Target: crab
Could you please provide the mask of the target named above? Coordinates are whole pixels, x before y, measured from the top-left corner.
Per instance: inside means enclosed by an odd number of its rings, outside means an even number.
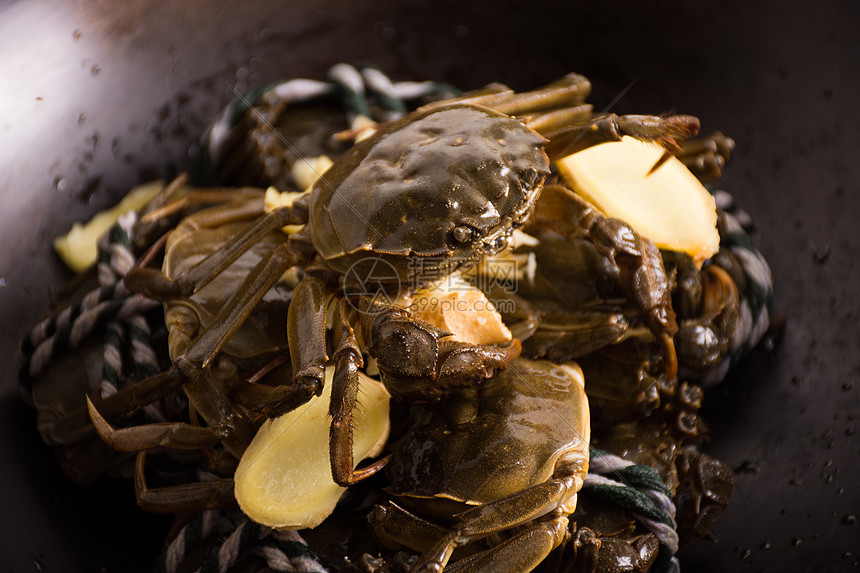
[[[391,499],[376,507],[369,518],[378,537],[390,543],[402,544],[422,554],[412,571],[473,571],[492,570],[530,571],[568,538],[568,517],[576,508],[576,495],[587,472],[589,453],[589,412],[582,374],[575,364],[563,365],[518,358],[504,371],[482,385],[460,390],[437,404],[412,404],[408,411],[409,428],[392,443],[393,456],[385,471],[391,483],[386,489]],[[492,536],[489,548],[480,544]],[[465,545],[461,555],[454,551]]]
[[[204,430],[238,450],[245,441],[245,410],[217,389],[210,371],[216,357],[274,284],[289,268],[300,267],[306,272],[293,291],[286,325],[293,372],[292,381],[259,395],[251,417],[272,417],[295,408],[322,392],[324,365],[334,362],[330,447],[332,474],[338,484],[349,485],[380,470],[384,461],[356,470],[351,454],[351,418],[364,350],[377,360],[383,381],[393,398],[415,401],[436,400],[453,391],[479,384],[505,369],[521,350],[516,339],[506,345],[461,343],[446,339],[447,333],[411,317],[409,311],[391,304],[396,295],[469,267],[504,248],[513,231],[524,224],[533,211],[553,159],[626,134],[661,144],[671,152],[698,129],[698,120],[690,116],[637,116],[593,115],[583,99],[590,86],[584,77],[572,74],[541,89],[519,95],[496,86],[462,98],[433,104],[379,127],[373,135],[351,147],[303,197],[264,216],[203,261],[173,277],[141,265],[124,278],[130,289],[160,300],[186,298],[203,288],[243,253],[272,232],[289,224],[303,227],[269,250],[214,318],[212,326],[198,334],[168,372],[94,406],[117,414],[137,407],[168,389],[182,386],[206,423]],[[616,253],[623,283],[663,347],[669,364],[673,364],[675,323],[661,262],[646,252],[630,252],[627,234],[613,220],[594,216],[585,228],[594,242]],[[137,447],[151,447],[144,438]]]
[[[608,227],[590,204],[570,191],[558,177],[547,182],[534,214],[523,228],[529,235],[510,253],[485,261],[470,278],[494,300],[511,299],[513,311],[504,313],[504,322],[522,343],[525,357],[543,358],[558,362],[579,360],[589,379],[588,392],[599,421],[610,424],[638,419],[671,402],[681,386],[664,363],[666,353],[660,351],[660,340],[651,335],[636,305],[631,304],[616,258],[625,255],[589,239],[588,233],[558,233],[559,226],[591,220]],[[672,294],[672,307],[678,314],[679,329],[673,338],[681,378],[725,374],[726,357],[737,346],[739,302],[737,275],[727,245],[732,240],[719,224],[720,250],[701,267],[686,253],[662,250],[657,254],[649,244],[622,223],[616,223],[631,240],[626,244],[648,254],[651,260],[662,257]],[[703,182],[719,177],[733,147],[732,140],[718,132],[707,137],[685,143],[677,155]],[[678,416],[678,428],[695,435],[699,423],[694,415]],[[515,261],[518,272],[515,290],[508,283],[510,262]],[[494,283],[495,276],[505,279]],[[650,268],[660,268],[655,261]]]
[[[571,543],[558,549],[561,553],[555,560],[550,556],[538,570],[542,573],[564,572],[569,573],[643,573],[649,571],[657,558],[659,551],[659,541],[653,533],[642,530],[629,513],[599,502],[599,500],[587,500],[583,499],[576,513],[576,530],[572,532],[572,539]]]
[[[281,281],[272,287],[230,339],[207,372],[206,385],[199,390],[205,398],[190,405],[191,413],[186,423],[169,422],[116,428],[105,419],[117,415],[102,404],[98,407],[88,400],[90,418],[101,439],[118,452],[136,452],[163,445],[176,449],[199,450],[210,469],[224,479],[150,489],[145,480],[145,455],[139,455],[134,469],[137,501],[142,508],[155,512],[172,512],[210,507],[234,507],[229,479],[235,469],[236,459],[244,450],[258,425],[241,406],[253,402],[257,392],[266,392],[267,384],[283,378],[282,374],[289,366],[284,359],[288,350],[286,335],[276,317],[286,314],[292,293],[292,283]],[[209,254],[216,251],[250,223],[248,219],[263,215],[263,194],[261,190],[241,189],[216,197],[222,204],[200,210],[183,218],[167,237],[163,267],[167,276],[173,276],[194,265]],[[164,306],[164,319],[168,332],[167,350],[171,359],[179,360],[200,331],[210,328],[220,307],[246,275],[268,251],[283,240],[282,233],[275,231],[259,241],[211,282],[191,297],[179,297],[168,300]],[[208,408],[224,402],[225,398],[211,398],[212,394],[228,398],[242,414],[237,420],[234,431],[221,434],[195,424],[198,414],[205,419],[214,415]],[[192,188],[188,193],[193,195],[198,192]]]
[[[600,447],[637,463],[650,465],[659,473],[670,490],[677,509],[677,518],[680,547],[684,547],[708,534],[727,506],[732,493],[734,480],[731,469],[723,462],[699,450],[697,443],[702,436],[679,433],[676,427],[665,421],[667,417],[662,412],[635,423],[619,424],[613,428],[594,431],[592,439]],[[595,527],[603,532],[604,527]]]
[[[721,256],[716,258],[699,271],[684,257],[666,255],[666,264],[675,279],[673,293],[674,308],[678,309],[679,329],[675,339],[680,365],[684,374],[691,376],[705,375],[719,366],[736,343],[735,338],[738,326],[740,305],[738,287],[731,275],[722,266],[726,254],[724,248]]]

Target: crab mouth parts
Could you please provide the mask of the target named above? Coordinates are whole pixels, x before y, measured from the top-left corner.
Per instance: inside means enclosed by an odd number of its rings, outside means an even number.
[[[429,257],[416,260],[412,266],[412,287],[419,287],[438,281],[456,272],[470,267],[478,263],[485,255],[481,252],[474,252],[466,256],[458,257]]]
[[[522,226],[530,215],[542,189],[542,178],[526,192],[524,198],[508,213],[504,213],[499,225],[496,230],[481,239],[483,249],[475,255],[476,261],[483,256],[491,256],[499,253],[507,246],[507,242],[514,230]]]

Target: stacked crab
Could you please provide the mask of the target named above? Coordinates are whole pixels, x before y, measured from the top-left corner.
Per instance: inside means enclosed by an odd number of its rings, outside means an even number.
[[[439,84],[392,83],[377,71],[339,67],[330,82],[293,81],[271,87],[256,101],[237,101],[206,135],[207,176],[231,187],[191,187],[183,177],[162,189],[132,226],[132,235],[146,250],[122,282],[136,296],[163,302],[168,354],[162,372],[104,395],[96,391],[62,423],[91,427],[116,452],[138,452],[133,469],[139,504],[146,510],[176,513],[238,507],[255,522],[279,530],[305,529],[328,567],[366,571],[555,570],[671,570],[678,545],[706,535],[727,502],[733,478],[725,465],[697,450],[706,428],[697,415],[704,394],[696,381],[723,375],[738,338],[741,301],[729,251],[721,249],[714,200],[700,183],[719,176],[732,145],[722,134],[687,142],[699,129],[691,116],[617,116],[592,111],[588,80],[574,73],[536,91],[517,93],[499,84],[455,97]],[[662,526],[605,496],[590,464],[634,492],[643,475],[662,493]],[[177,468],[196,467],[206,480],[176,484]],[[156,405],[170,413],[158,421],[139,414]],[[369,518],[374,536],[361,533]]]

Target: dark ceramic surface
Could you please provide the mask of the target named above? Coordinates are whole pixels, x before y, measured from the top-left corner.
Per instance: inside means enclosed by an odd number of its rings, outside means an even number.
[[[719,542],[703,541],[681,554],[685,571],[855,571],[860,554],[860,526],[846,516],[860,514],[860,440],[855,432],[860,401],[860,367],[857,282],[860,277],[860,188],[860,112],[860,9],[855,2],[587,2],[409,2],[256,2],[251,10],[239,2],[196,0],[186,2],[0,1],[0,316],[3,320],[0,392],[0,562],[3,571],[147,571],[165,529],[165,519],[137,514],[125,483],[80,490],[67,481],[34,433],[34,415],[18,400],[14,373],[17,340],[43,315],[53,291],[69,277],[50,251],[50,240],[74,222],[115,201],[134,183],[184,170],[196,135],[236,88],[284,77],[315,77],[340,60],[375,62],[396,77],[437,79],[472,88],[496,80],[526,89],[574,70],[588,75],[596,86],[591,100],[604,106],[629,87],[612,111],[656,113],[673,110],[699,115],[705,132],[720,129],[737,139],[737,151],[723,183],[752,215],[762,232],[758,242],[774,270],[777,309],[788,318],[775,350],[757,353],[734,379],[706,397],[714,437],[707,449],[739,472],[733,501],[713,532]]]

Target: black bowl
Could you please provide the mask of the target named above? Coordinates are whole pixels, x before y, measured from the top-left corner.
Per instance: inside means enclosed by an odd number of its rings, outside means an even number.
[[[851,294],[860,280],[860,236],[853,217],[860,216],[860,149],[858,4],[846,1],[829,3],[667,2],[428,2],[262,1],[244,9],[235,3],[206,0],[171,3],[137,0],[120,3],[33,0],[0,2],[0,303],[3,317],[0,452],[0,488],[4,517],[0,526],[0,559],[6,571],[147,570],[167,528],[166,519],[137,512],[129,484],[104,481],[85,489],[73,485],[60,472],[49,449],[34,434],[34,414],[18,399],[15,361],[17,342],[45,312],[52,295],[70,276],[52,252],[51,240],[75,222],[116,201],[132,184],[186,170],[199,133],[237,88],[286,77],[318,77],[336,61],[371,61],[399,79],[439,79],[467,89],[497,80],[523,90],[576,70],[594,81],[592,101],[618,112],[653,113],[676,111],[700,116],[704,133],[719,129],[737,139],[737,149],[722,184],[749,211],[760,230],[759,244],[774,270],[776,309],[787,317],[783,334],[745,361],[731,379],[706,395],[706,412],[714,437],[705,449],[738,470],[733,500],[710,538],[687,549],[680,555],[684,569],[698,571],[830,571],[855,568],[859,555],[860,443],[855,433],[860,402],[860,297]]]

